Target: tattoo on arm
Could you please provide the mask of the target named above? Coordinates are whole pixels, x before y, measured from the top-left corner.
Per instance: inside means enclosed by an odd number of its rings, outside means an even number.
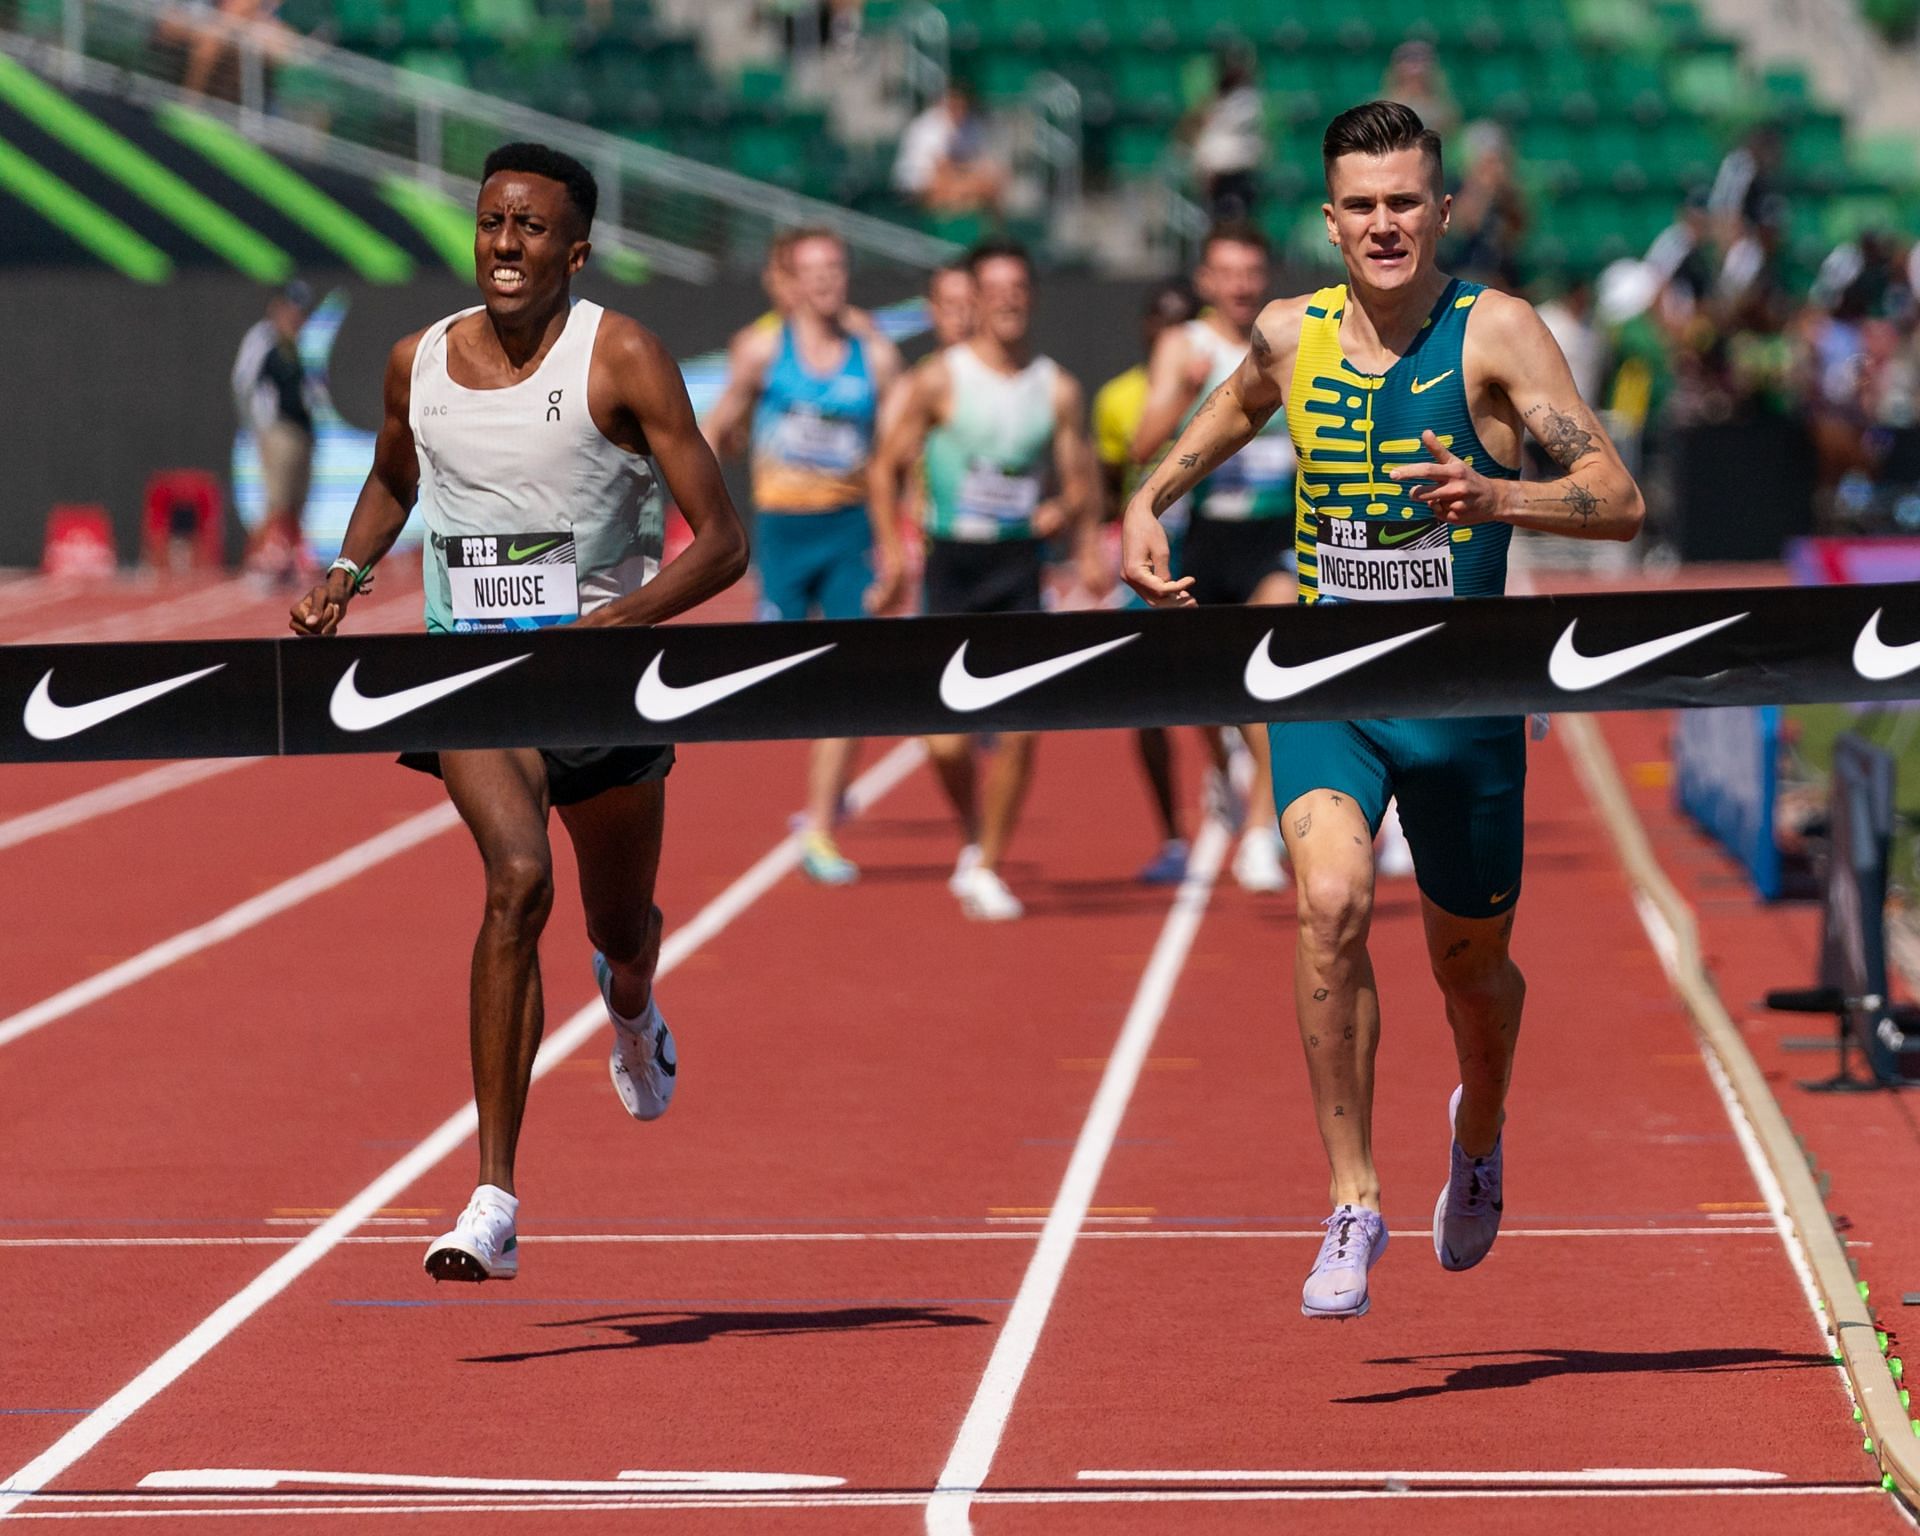
[[[1324,1001],[1330,996],[1330,989],[1323,987],[1315,990],[1312,995],[1315,1001]]]
[[[1528,413],[1529,422],[1547,455],[1563,470],[1571,470],[1575,464],[1597,449],[1598,437],[1568,414],[1551,405],[1537,406]]]
[[[1272,347],[1256,322],[1251,333],[1251,353],[1264,366],[1270,361],[1272,354]]]
[[[1189,452],[1180,456],[1177,462],[1182,469],[1193,469],[1201,463],[1201,455]]]
[[[1453,943],[1444,953],[1443,959],[1451,960],[1466,952],[1470,947],[1470,942],[1464,938]]]
[[[1247,414],[1250,424],[1256,433],[1263,429],[1278,411],[1281,402],[1277,400],[1271,404],[1257,408],[1247,408]]]
[[[1527,499],[1526,506],[1543,508],[1564,507],[1570,520],[1576,521],[1585,528],[1605,505],[1605,500],[1595,495],[1586,487],[1576,482],[1565,482],[1564,494],[1556,497]]]

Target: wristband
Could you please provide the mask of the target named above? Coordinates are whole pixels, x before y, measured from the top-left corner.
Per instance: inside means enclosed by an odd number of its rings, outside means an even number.
[[[334,571],[344,571],[349,574],[352,582],[352,592],[356,595],[371,588],[373,581],[372,568],[363,568],[345,556],[340,556],[329,566],[327,574],[331,575]]]

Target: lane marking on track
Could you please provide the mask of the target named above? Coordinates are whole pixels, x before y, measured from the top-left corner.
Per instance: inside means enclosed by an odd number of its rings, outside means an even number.
[[[256,757],[172,761],[128,776],[35,810],[0,821],[0,849],[5,849],[152,799],[263,760]]]
[[[1269,1471],[1241,1469],[1183,1470],[1082,1470],[1076,1476],[1085,1481],[1171,1483],[1216,1483],[1255,1482],[1285,1484],[1402,1484],[1410,1487],[1420,1485],[1510,1485],[1552,1487],[1593,1487],[1654,1485],[1761,1485],[1788,1482],[1786,1473],[1746,1468],[1702,1467],[1643,1468],[1589,1468],[1574,1470],[1346,1470],[1294,1469]]]
[[[1172,903],[1082,1127],[1060,1187],[1009,1314],[925,1512],[928,1536],[965,1536],[972,1531],[969,1508],[988,1473],[1076,1241],[1082,1233],[1103,1169],[1203,918],[1229,841],[1224,826],[1210,819],[1194,842],[1187,875]]]
[[[478,1127],[475,1106],[470,1100],[339,1209],[335,1215],[299,1241],[82,1421],[0,1486],[0,1518],[5,1518],[101,1443],[115,1429],[171,1385],[343,1241],[370,1216],[398,1202],[400,1196],[470,1138]],[[801,838],[790,833],[662,943],[656,975],[664,978],[801,865]],[[899,743],[849,787],[847,800],[855,812],[865,811],[923,763],[925,749],[917,739]],[[531,1071],[535,1080],[607,1027],[604,1005],[597,996],[547,1035]]]
[[[419,1490],[425,1492],[528,1493],[627,1493],[792,1491],[844,1487],[844,1478],[805,1474],[693,1471],[624,1470],[613,1480],[582,1480],[478,1477],[261,1469],[188,1469],[157,1471],[142,1478],[140,1488],[208,1490],[267,1490],[287,1484],[334,1486],[358,1489]]]
[[[1038,1231],[970,1230],[940,1231],[541,1234],[521,1237],[521,1245],[536,1248],[548,1245],[674,1245],[705,1244],[1038,1242]],[[303,1240],[292,1236],[237,1235],[0,1237],[0,1250],[45,1249],[211,1247],[290,1247]],[[1320,1241],[1325,1233],[1319,1228],[1294,1230],[1205,1229],[1088,1229],[1079,1234],[1083,1241]],[[1598,1239],[1664,1237],[1774,1237],[1776,1228],[1756,1225],[1682,1228],[1502,1229],[1502,1239]],[[414,1236],[356,1235],[343,1240],[347,1246],[415,1243]],[[425,1219],[372,1217],[366,1223],[412,1221]]]
[[[458,824],[458,813],[445,802],[420,813],[239,904],[0,1021],[0,1046],[6,1045],[174,965],[181,960],[230,939],[437,836]]]
[[[604,1513],[643,1511],[769,1511],[913,1507],[925,1503],[925,1491],[877,1491],[774,1494],[663,1494],[626,1498],[615,1495],[530,1495],[510,1502],[496,1495],[370,1495],[305,1491],[271,1500],[251,1500],[233,1493],[212,1501],[189,1493],[46,1495],[36,1503],[83,1506],[71,1508],[37,1508],[12,1517],[24,1520],[84,1520],[241,1517],[263,1522],[282,1517],[453,1514]],[[1879,1495],[1874,1484],[1811,1483],[1779,1485],[1681,1487],[1332,1489],[1051,1489],[979,1491],[973,1501],[990,1507],[1233,1504],[1345,1504],[1390,1500],[1405,1503],[1622,1500],[1785,1499]]]

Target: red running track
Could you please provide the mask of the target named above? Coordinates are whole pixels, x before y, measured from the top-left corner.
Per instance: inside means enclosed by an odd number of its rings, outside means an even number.
[[[844,892],[780,878],[683,960],[660,988],[687,1063],[679,1104],[658,1126],[634,1127],[615,1107],[596,1035],[536,1086],[523,1158],[524,1272],[512,1286],[433,1288],[418,1255],[468,1192],[471,1143],[431,1166],[11,1515],[186,1529],[221,1515],[245,1528],[459,1530],[512,1511],[523,1529],[917,1532],[964,1423],[1002,1427],[977,1405],[1016,1301],[1035,1314],[1030,1260],[1167,917],[1170,898],[1126,883],[1146,850],[1146,816],[1122,737],[1050,737],[1011,875],[1033,916],[1007,928],[965,924],[943,886],[954,840],[927,773],[910,776],[845,836],[866,877]],[[1374,1313],[1347,1326],[1305,1322],[1295,1300],[1324,1209],[1324,1177],[1285,999],[1291,901],[1214,891],[1099,1176],[1023,1373],[979,1493],[937,1507],[978,1532],[1445,1528],[1846,1532],[1905,1528],[1862,1457],[1844,1389],[1628,898],[1617,864],[1555,741],[1534,747],[1528,885],[1515,945],[1533,989],[1510,1129],[1508,1231],[1480,1271],[1444,1276],[1424,1230],[1444,1163],[1449,1053],[1408,887],[1383,886],[1374,944],[1387,1009],[1378,1137],[1395,1244],[1376,1275]],[[462,987],[478,896],[474,855],[451,830],[2,1047],[11,1112],[0,1129],[0,1286],[13,1303],[0,1397],[0,1476],[46,1451],[444,1121],[466,1094]],[[0,1007],[11,1014],[434,803],[434,786],[380,761],[264,762],[1,851],[13,930]],[[693,747],[675,775],[662,903],[681,924],[779,840],[799,793],[802,747]],[[561,897],[544,951],[554,1026],[594,998],[562,839]],[[64,792],[57,775],[17,792],[7,772],[0,793],[13,814]],[[558,1483],[557,1488],[436,1488],[433,1477]],[[308,1474],[274,1488],[229,1486],[270,1471]]]

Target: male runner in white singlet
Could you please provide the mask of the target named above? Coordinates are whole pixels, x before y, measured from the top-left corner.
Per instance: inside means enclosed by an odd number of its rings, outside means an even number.
[[[692,412],[679,369],[659,340],[635,321],[570,298],[570,280],[586,263],[598,189],[583,165],[542,145],[508,144],[488,157],[477,208],[475,266],[483,303],[402,340],[389,356],[376,454],[333,569],[291,612],[296,634],[330,635],[418,501],[426,522],[426,621],[432,633],[531,629],[559,623],[650,625],[689,609],[735,582],[747,568],[747,539]],[[614,1026],[611,1077],[628,1114],[646,1121],[666,1110],[675,1084],[675,1044],[651,994],[663,919],[653,900],[672,747],[587,750],[484,749],[405,755],[405,764],[438,774],[479,847],[486,873],[486,907],[472,962],[470,1040],[479,1129],[479,1186],[454,1228],[429,1247],[424,1266],[437,1280],[511,1279],[518,1270],[514,1153],[545,1018],[536,946],[553,899],[547,812],[557,808],[574,846],[597,980]],[[695,534],[691,546],[663,571],[659,565],[662,519],[654,462]]]

